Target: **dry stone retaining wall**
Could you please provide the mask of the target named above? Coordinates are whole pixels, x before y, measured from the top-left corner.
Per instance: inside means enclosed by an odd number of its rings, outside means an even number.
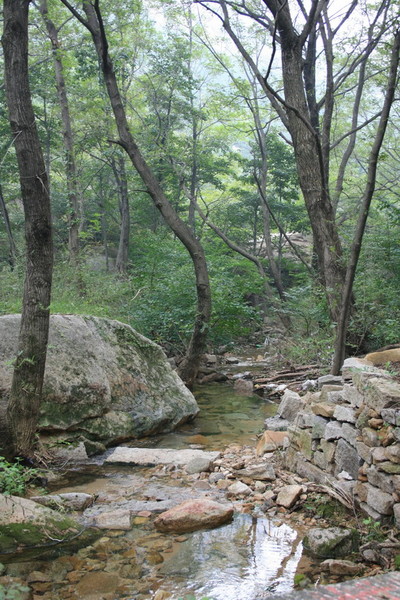
[[[395,523],[400,527],[400,385],[387,371],[377,368],[364,360],[348,359],[343,366],[343,377],[324,376],[318,380],[319,391],[302,396],[290,390],[285,392],[274,422],[265,423],[267,427],[278,429],[281,423],[288,422],[289,442],[285,452],[285,463],[287,468],[318,483],[339,486],[346,493],[352,495],[357,506],[373,519],[394,518]]]

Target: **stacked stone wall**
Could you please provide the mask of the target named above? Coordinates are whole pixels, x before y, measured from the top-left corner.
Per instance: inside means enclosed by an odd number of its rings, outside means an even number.
[[[281,424],[287,428],[289,441],[284,456],[286,467],[302,476],[319,483],[337,487],[354,499],[356,505],[370,517],[379,520],[392,518],[400,528],[400,384],[386,371],[358,359],[349,359],[344,364],[342,377],[325,376],[318,380],[319,391],[301,396],[295,392],[286,390],[278,411],[278,416],[266,423],[267,428],[279,429]]]

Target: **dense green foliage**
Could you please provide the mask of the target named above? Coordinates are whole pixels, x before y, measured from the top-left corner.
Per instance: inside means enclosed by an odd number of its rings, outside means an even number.
[[[194,11],[178,2],[153,2],[147,10],[138,0],[132,0],[118,8],[102,6],[116,70],[132,128],[146,158],[178,214],[194,228],[205,249],[212,285],[213,313],[209,334],[210,348],[248,341],[259,346],[270,329],[281,329],[279,313],[292,317],[292,328],[286,337],[285,355],[291,359],[330,362],[334,324],[329,322],[325,298],[313,269],[311,229],[299,189],[293,152],[262,93],[256,89],[240,58],[226,44],[221,47],[213,30],[203,31]],[[59,32],[73,129],[81,209],[79,265],[70,265],[68,254],[68,204],[62,128],[49,42],[39,13],[32,6],[31,51],[32,92],[40,134],[50,173],[56,252],[52,312],[92,314],[123,320],[176,354],[183,352],[191,333],[196,303],[193,268],[187,252],[164,224],[129,162],[125,163],[131,223],[129,260],[122,276],[113,270],[120,236],[121,173],[118,169],[123,151],[110,141],[117,137],[90,38],[59,2],[49,1],[50,16],[56,24],[64,23]],[[397,116],[395,107],[379,163],[377,188],[355,286],[355,302],[350,339],[354,353],[400,341],[400,214],[398,183],[391,175],[399,169],[396,148]],[[0,112],[1,150],[1,187],[18,256],[10,258],[10,240],[4,220],[0,218],[0,314],[20,311],[24,259],[23,222],[14,152],[5,112]],[[359,205],[369,141],[375,124],[369,123],[360,131],[356,154],[350,159],[337,211],[344,248],[349,248]],[[252,262],[228,247],[193,211],[194,199],[208,217],[232,242],[260,257],[274,297],[266,297],[263,280]],[[350,80],[348,94],[338,98],[337,116],[332,126],[337,140],[350,129],[354,80]],[[269,219],[271,239],[287,302],[278,301],[270,266],[265,256],[265,220]],[[377,64],[388,59],[381,49],[368,62],[368,94],[361,107],[368,114],[368,99],[379,98],[384,76],[375,76]],[[263,154],[255,132],[255,112],[266,132],[267,171],[265,181],[266,211],[259,190]],[[347,33],[346,42],[335,48],[337,64],[344,64],[357,41]],[[300,249],[308,268],[293,254],[283,233],[302,233]],[[337,173],[347,137],[335,147],[331,158],[332,182]],[[263,58],[264,37],[254,31],[246,39]],[[205,47],[214,44],[218,51],[211,53]]]

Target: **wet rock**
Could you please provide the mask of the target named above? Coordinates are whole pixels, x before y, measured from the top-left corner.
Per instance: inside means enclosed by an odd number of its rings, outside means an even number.
[[[327,529],[317,528],[313,528],[308,531],[303,543],[305,548],[313,555],[322,558],[339,558],[344,557],[352,552],[357,550],[358,546],[358,535],[356,531],[349,529],[336,527]]]
[[[253,394],[253,390],[254,388],[253,383],[251,380],[243,379],[236,379],[234,383],[234,390],[238,393],[244,395],[249,395]]]
[[[212,460],[209,458],[201,456],[196,457],[189,461],[185,467],[185,471],[190,474],[192,474],[210,471],[212,464]]]
[[[229,505],[225,505],[206,499],[195,499],[186,501],[179,505],[160,515],[155,519],[154,524],[157,529],[164,532],[170,532],[181,533],[193,531],[200,529],[206,529],[216,527],[231,520],[233,516],[233,508]]]
[[[292,507],[297,501],[300,497],[303,491],[302,486],[298,485],[287,485],[280,490],[276,499],[276,504],[283,507],[288,509]]]
[[[105,461],[105,463],[112,464],[128,464],[145,466],[164,465],[173,465],[181,467],[186,467],[189,463],[195,459],[203,459],[209,461],[209,465],[221,456],[219,452],[208,452],[197,449],[182,449],[178,450],[161,448],[160,449],[142,448],[137,448],[117,447],[114,451]]]
[[[81,532],[82,526],[75,520],[49,508],[42,506],[31,500],[13,496],[5,496],[0,493],[0,547],[3,552],[14,552],[24,547],[45,545],[50,543],[51,538],[67,541]]]
[[[257,443],[256,450],[256,454],[260,456],[265,453],[273,452],[279,448],[283,448],[288,439],[288,431],[272,431],[268,430],[264,431],[261,437]]]
[[[80,511],[84,510],[93,504],[94,500],[94,495],[83,493],[63,493],[59,494],[31,497],[31,500],[54,509],[67,509],[76,511]]]
[[[130,530],[132,526],[131,525],[131,512],[127,509],[118,509],[100,513],[93,518],[92,525],[100,529],[123,530]]]
[[[101,597],[105,594],[115,594],[119,584],[119,577],[115,574],[97,571],[95,572],[89,572],[85,574],[76,586],[76,590],[79,596],[84,598],[89,596],[94,597]]]

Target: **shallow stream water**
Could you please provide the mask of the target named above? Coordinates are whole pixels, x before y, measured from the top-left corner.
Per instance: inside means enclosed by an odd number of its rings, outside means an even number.
[[[53,555],[25,557],[28,561],[8,564],[8,574],[21,576],[32,571],[45,573],[44,582],[32,583],[36,600],[42,597],[46,600],[149,600],[157,592],[159,598],[181,599],[206,597],[215,600],[254,600],[268,598],[292,590],[294,577],[302,555],[301,534],[284,523],[261,516],[237,513],[232,523],[216,529],[177,536],[155,532],[147,515],[133,518],[133,528],[126,532],[105,530],[101,538],[91,546],[72,551],[64,548],[64,556],[59,556],[60,548],[54,549]],[[265,401],[256,395],[244,396],[234,392],[230,384],[208,384],[195,391],[201,411],[196,419],[175,432],[142,440],[136,446],[175,448],[200,447],[210,450],[221,450],[233,443],[254,445],[258,434],[263,428],[263,419],[276,413],[276,405]],[[173,494],[184,500],[187,493],[176,474],[165,472],[161,478],[153,470],[134,467],[93,466],[81,472],[67,473],[65,481],[51,492],[82,491],[97,495],[100,503],[106,501],[116,507],[127,499],[163,498],[163,494]]]

